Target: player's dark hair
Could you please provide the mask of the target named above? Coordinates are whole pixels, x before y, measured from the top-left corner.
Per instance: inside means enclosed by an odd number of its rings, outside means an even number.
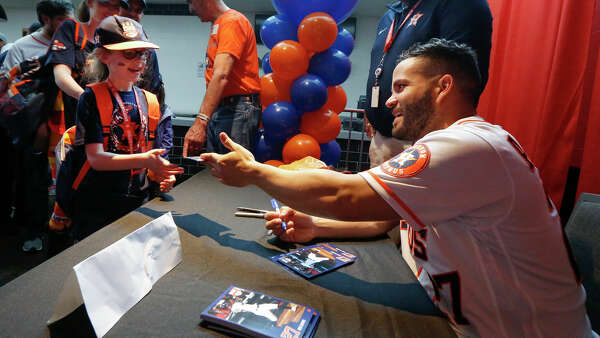
[[[51,18],[58,16],[62,16],[74,11],[74,7],[70,0],[39,0],[36,6],[36,9],[38,20],[43,27],[44,23],[41,16],[42,15],[46,15]]]
[[[477,60],[476,52],[466,44],[462,44],[451,40],[434,38],[426,42],[414,44],[400,55],[397,62],[399,63],[404,60],[414,57],[419,57],[429,59],[431,66],[427,70],[427,76],[431,76],[449,74],[456,80],[456,86],[465,96],[471,100],[476,108],[482,89],[482,81]]]

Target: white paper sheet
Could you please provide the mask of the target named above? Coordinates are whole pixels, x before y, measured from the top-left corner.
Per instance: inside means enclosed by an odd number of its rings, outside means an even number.
[[[182,260],[181,245],[178,231],[171,214],[167,213],[142,227],[73,267],[80,288],[71,292],[80,292],[89,317],[97,336],[101,337],[108,332],[120,318],[150,291],[154,283],[178,264]],[[49,322],[56,321],[56,314]]]

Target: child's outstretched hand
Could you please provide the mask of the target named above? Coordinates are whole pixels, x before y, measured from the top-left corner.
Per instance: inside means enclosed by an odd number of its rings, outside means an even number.
[[[169,192],[172,188],[174,184],[176,181],[176,179],[174,175],[172,175],[167,178],[163,180],[159,183],[161,193],[162,192]]]
[[[145,157],[145,167],[153,172],[156,176],[159,182],[169,178],[170,176],[183,173],[184,169],[175,164],[170,163],[169,161],[159,156],[164,153],[166,149],[153,149],[144,153]]]

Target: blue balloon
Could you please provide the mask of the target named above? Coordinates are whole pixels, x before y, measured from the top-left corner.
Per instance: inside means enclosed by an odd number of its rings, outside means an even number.
[[[295,107],[289,102],[278,101],[271,104],[263,111],[262,118],[265,140],[267,144],[275,145],[276,144],[282,143],[289,137],[297,133],[300,122],[300,118],[296,111]]]
[[[290,91],[291,100],[297,110],[304,112],[310,112],[315,111],[324,105],[327,100],[327,86],[321,78],[315,75],[307,74],[300,77],[293,82]]]
[[[270,60],[270,52],[269,50],[264,56],[262,60],[262,67],[264,74],[272,73],[273,72],[269,62]]]
[[[274,7],[279,13],[284,14],[291,18],[297,25],[303,20],[305,16],[314,12],[324,12],[332,16],[333,19],[339,24],[349,17],[359,0],[271,0]]]
[[[275,159],[281,159],[282,155],[281,151],[282,149],[282,145],[275,145],[267,143],[265,139],[264,135],[261,135],[255,147],[253,152],[256,160],[260,162],[264,162],[268,160]]]
[[[263,23],[260,30],[260,36],[264,44],[270,49],[279,42],[285,40],[291,40],[298,41],[297,32],[297,23],[294,23],[288,16],[281,14],[277,14],[266,19]]]
[[[340,28],[337,37],[331,48],[339,50],[348,56],[352,53],[354,46],[354,40],[351,33],[347,30],[341,27]]]
[[[323,80],[327,86],[335,86],[344,82],[349,76],[351,68],[351,62],[347,55],[336,49],[330,48],[325,51],[314,55],[311,57],[309,66],[308,73],[316,75],[323,79]]]
[[[341,157],[341,146],[336,142],[338,141],[334,140],[328,143],[320,144],[321,152],[321,157],[320,159],[328,165],[336,166],[339,161]]]

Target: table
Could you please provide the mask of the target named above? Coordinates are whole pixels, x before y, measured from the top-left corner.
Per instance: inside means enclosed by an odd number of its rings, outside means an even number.
[[[323,315],[315,336],[320,337],[437,337],[455,336],[445,319],[441,318],[390,239],[386,237],[366,240],[328,240],[345,250],[357,254],[358,260],[352,264],[309,281],[292,274],[269,260],[270,256],[299,247],[266,235],[263,221],[259,219],[236,218],[233,214],[237,205],[269,210],[269,196],[256,187],[232,188],[221,184],[205,170],[176,187],[162,199],[155,199],[0,288],[0,337],[46,337],[51,334],[45,323],[50,316],[59,293],[70,270],[76,264],[166,212],[171,211],[178,226],[182,244],[183,261],[155,284],[151,292],[122,317],[105,337],[188,337],[221,335],[199,325],[201,311],[206,307],[230,285],[254,290],[316,308]]]

